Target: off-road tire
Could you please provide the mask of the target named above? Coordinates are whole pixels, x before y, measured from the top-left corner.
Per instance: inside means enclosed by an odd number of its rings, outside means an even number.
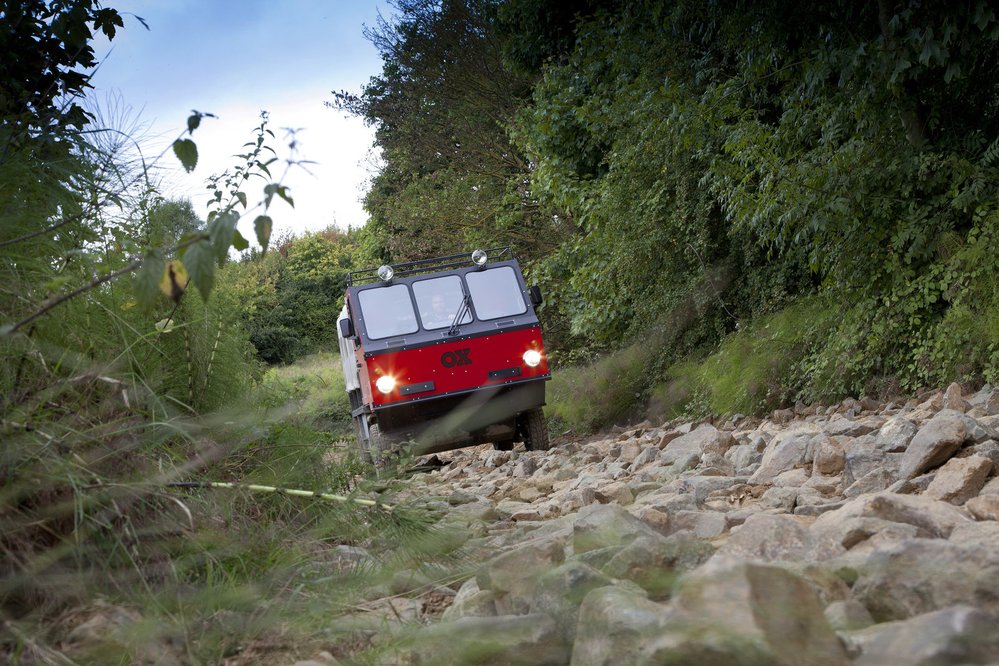
[[[369,435],[370,433],[369,444],[370,454],[375,464],[378,465],[382,464],[387,456],[392,452],[392,444],[391,439],[382,434],[377,423],[369,425]]]
[[[373,464],[373,461],[370,449],[370,440],[364,438],[360,419],[365,417],[361,416],[359,417],[355,417],[355,423],[357,447],[362,462],[369,464]]]
[[[547,424],[542,408],[538,407],[531,410],[520,415],[518,419],[522,438],[526,449],[530,451],[541,451],[548,450],[550,446],[549,436]]]

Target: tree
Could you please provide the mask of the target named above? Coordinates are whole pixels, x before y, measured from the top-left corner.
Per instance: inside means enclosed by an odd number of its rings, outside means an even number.
[[[382,21],[366,35],[381,52],[384,64],[382,73],[372,79],[359,96],[338,92],[332,105],[363,117],[376,126],[376,140],[382,151],[384,165],[365,200],[375,237],[383,239],[382,256],[397,261],[451,253],[475,244],[516,244],[524,256],[537,256],[554,247],[553,239],[560,231],[557,220],[539,209],[526,183],[530,165],[511,142],[506,129],[530,92],[530,77],[505,68],[493,3],[482,0],[405,0],[396,4],[397,14],[393,22]]]

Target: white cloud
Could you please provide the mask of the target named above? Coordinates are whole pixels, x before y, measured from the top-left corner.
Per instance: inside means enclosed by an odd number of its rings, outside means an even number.
[[[272,206],[276,234],[286,229],[297,233],[324,228],[334,223],[343,228],[362,225],[367,219],[359,200],[370,174],[373,131],[357,118],[347,118],[322,104],[336,90],[358,91],[382,66],[375,48],[362,37],[362,25],[373,25],[383,2],[345,3],[322,0],[289,0],[279,3],[260,0],[199,2],[150,0],[121,0],[114,8],[144,17],[150,28],[148,32],[130,17],[115,39],[110,54],[92,81],[99,92],[119,91],[125,104],[141,110],[141,121],[150,124],[150,134],[159,137],[146,148],[146,154],[157,154],[181,134],[192,109],[217,115],[217,119],[206,118],[192,137],[199,149],[199,163],[193,174],[185,174],[169,151],[162,162],[168,196],[191,199],[198,214],[206,215],[207,177],[235,166],[244,143],[253,140],[261,109],[270,112],[270,128],[276,136],[272,143],[281,159],[288,158],[286,128],[297,129],[298,158],[315,162],[304,169],[291,169],[286,180],[296,204],[293,210],[282,203]],[[251,205],[262,198],[263,181],[255,181],[247,192]],[[107,53],[108,44],[95,43],[98,54]],[[252,229],[240,227],[246,237],[252,236]],[[284,169],[271,169],[275,178]]]

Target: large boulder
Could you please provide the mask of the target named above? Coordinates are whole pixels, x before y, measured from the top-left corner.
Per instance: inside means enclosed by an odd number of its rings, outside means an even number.
[[[654,599],[660,599],[668,597],[678,576],[694,569],[706,561],[715,551],[714,547],[707,542],[696,539],[688,539],[678,535],[669,537],[642,537],[625,546],[612,557],[602,569],[604,573],[615,578],[629,580],[640,586]]]
[[[910,479],[947,461],[962,445],[967,435],[966,416],[953,410],[942,410],[921,427],[911,441],[905,451],[900,465],[899,474],[901,478]]]
[[[573,542],[574,552],[578,554],[595,549],[629,543],[639,537],[644,536],[659,537],[658,532],[620,506],[613,504],[595,504],[582,508],[577,514],[573,529]]]
[[[819,544],[802,520],[790,516],[759,513],[749,516],[741,526],[733,529],[730,536],[710,560],[714,563],[791,561],[798,560],[809,560],[822,556]]]
[[[570,560],[546,573],[537,580],[530,603],[530,613],[543,614],[553,618],[565,641],[570,645],[574,641],[579,606],[588,593],[595,589],[609,585],[613,582],[609,577],[598,570],[578,560]]]
[[[816,425],[806,423],[780,433],[768,444],[759,467],[750,478],[749,482],[753,484],[771,483],[780,474],[797,466],[811,463],[816,449],[821,443],[828,441],[829,436]]]
[[[907,620],[882,623],[851,634],[849,640],[860,652],[854,663],[858,666],[932,666],[948,664],[975,664],[994,663],[999,652],[999,634],[996,630],[996,617],[968,605],[957,605],[945,609],[917,616]]]
[[[878,431],[875,442],[876,448],[884,453],[895,452],[904,452],[919,429],[914,422],[902,415],[891,417]]]
[[[648,600],[641,592],[625,587],[609,586],[593,590],[584,599],[579,611],[571,662],[572,666],[615,666],[638,663],[640,650],[650,640],[661,633],[669,618],[669,612],[666,607]]]
[[[838,524],[855,517],[875,518],[890,522],[910,524],[926,532],[926,536],[947,537],[956,526],[971,521],[959,508],[948,503],[929,497],[917,495],[904,495],[888,492],[882,492],[875,494],[862,496],[852,500],[839,509],[825,513],[818,517],[812,527],[813,531],[832,529]]]
[[[831,666],[844,666],[850,663],[844,648],[826,619],[816,593],[805,579],[780,567],[748,563],[740,563],[726,567],[695,571],[681,580],[674,597],[674,608],[679,616],[663,634],[649,642],[643,651],[643,664],[759,664]]]
[[[865,605],[878,622],[905,619],[958,604],[970,603],[992,612],[999,611],[999,553],[996,549],[973,545],[966,546],[940,539],[911,539],[873,551],[859,569],[859,577],[852,589],[853,597]]]
[[[699,459],[704,452],[714,452],[724,454],[727,449],[735,443],[730,433],[721,431],[709,424],[703,424],[694,430],[667,443],[660,455],[661,464],[669,465],[691,456],[695,456]]]
[[[495,595],[496,610],[502,614],[514,614],[527,612],[538,576],[564,561],[564,550],[562,542],[556,537],[529,541],[517,547],[502,553],[484,565],[477,574],[476,579],[480,589],[492,591]]]
[[[946,463],[937,471],[936,475],[925,491],[925,495],[957,505],[963,504],[968,500],[977,495],[984,485],[993,468],[993,464],[991,460],[983,456],[974,455],[964,458],[953,458]]]

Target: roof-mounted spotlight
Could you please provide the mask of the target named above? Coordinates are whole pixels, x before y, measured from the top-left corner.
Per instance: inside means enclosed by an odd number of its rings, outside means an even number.
[[[378,277],[382,280],[386,282],[391,281],[394,275],[394,269],[388,265],[384,265],[378,268]]]
[[[473,263],[480,267],[484,266],[488,259],[487,253],[480,249],[478,249],[473,252],[471,256]]]

